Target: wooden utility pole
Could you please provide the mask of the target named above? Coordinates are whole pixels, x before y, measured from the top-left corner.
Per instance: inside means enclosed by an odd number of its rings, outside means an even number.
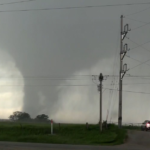
[[[126,43],[123,47],[123,41],[127,34],[129,30],[129,26],[127,23],[124,27],[124,30],[123,27],[123,15],[121,15],[121,25],[120,29],[121,27],[120,38],[120,65],[119,80],[119,103],[118,118],[118,127],[121,128],[122,126],[122,86],[123,78],[125,74],[128,70],[127,69],[127,64],[124,64],[123,66],[123,60],[127,52],[128,50],[129,52],[128,46]]]
[[[100,86],[100,133],[102,130],[102,85],[103,77],[102,72],[99,77],[100,84],[99,88]]]

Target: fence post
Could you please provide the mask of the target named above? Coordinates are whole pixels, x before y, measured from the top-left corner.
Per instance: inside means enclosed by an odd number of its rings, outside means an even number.
[[[88,129],[88,123],[86,123],[86,129]]]
[[[106,121],[106,130],[107,128],[107,119]]]
[[[53,134],[53,120],[51,120],[51,134]]]
[[[59,124],[59,131],[60,129],[60,122]]]

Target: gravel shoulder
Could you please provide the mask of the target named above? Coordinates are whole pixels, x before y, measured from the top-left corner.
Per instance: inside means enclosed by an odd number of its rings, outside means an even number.
[[[142,149],[150,149],[150,132],[143,131],[129,130],[128,131],[128,138],[126,142],[125,143],[125,144],[117,146],[117,147],[121,147],[124,148],[122,147],[127,147],[139,149],[139,148]]]

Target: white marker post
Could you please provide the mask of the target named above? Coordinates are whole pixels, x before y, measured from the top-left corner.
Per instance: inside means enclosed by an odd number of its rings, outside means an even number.
[[[51,120],[51,134],[53,134],[53,120]]]

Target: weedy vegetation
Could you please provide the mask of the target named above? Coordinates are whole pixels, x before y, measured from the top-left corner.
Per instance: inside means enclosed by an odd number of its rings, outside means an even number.
[[[107,129],[105,127],[101,133],[99,130],[99,125],[88,125],[88,129],[85,124],[56,124],[56,122],[53,126],[53,134],[51,134],[51,127],[50,123],[45,124],[43,123],[40,124],[36,123],[34,124],[14,122],[7,123],[3,122],[5,123],[0,123],[0,141],[4,141],[23,142],[44,143],[59,144],[65,144],[92,145],[114,145],[123,144],[126,137],[127,137],[127,133],[126,129],[118,129],[117,125],[112,124],[108,124]]]

